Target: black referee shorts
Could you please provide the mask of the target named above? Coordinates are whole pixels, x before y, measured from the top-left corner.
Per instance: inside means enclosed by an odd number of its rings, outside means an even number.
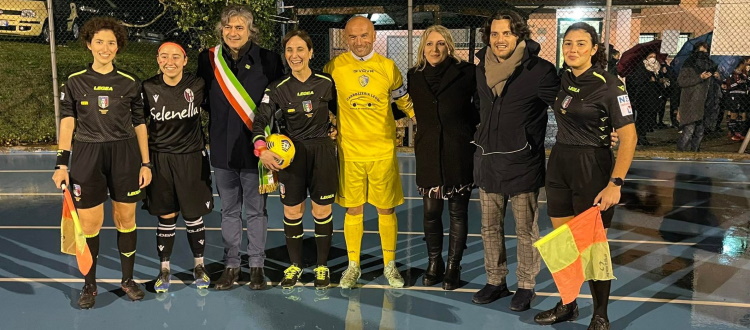
[[[280,191],[282,205],[293,206],[302,203],[307,197],[309,188],[309,195],[312,201],[319,205],[328,205],[333,204],[338,187],[338,164],[336,146],[335,142],[327,137],[313,139],[294,142],[296,151],[294,159],[289,167],[279,171]]]
[[[200,151],[183,154],[162,153],[153,151],[150,154],[150,160],[154,166],[151,183],[146,189],[147,197],[144,201],[144,208],[148,210],[151,215],[159,216],[177,212],[181,212],[184,218],[196,218],[210,213],[214,205],[211,184],[211,176],[208,156],[205,151]]]
[[[141,157],[136,138],[126,139],[126,140],[98,143],[91,143],[74,141],[72,151],[72,158],[70,168],[70,181],[75,207],[84,209],[97,206],[107,200],[108,194],[115,201],[125,203],[133,203],[143,199],[144,195],[139,186],[139,174],[141,166]]]
[[[614,165],[614,157],[612,151],[608,148],[604,148],[585,146],[572,146],[557,143],[552,149],[547,166],[546,181],[545,188],[547,196],[548,216],[558,218],[567,217],[577,215],[591,208],[596,197],[609,183]],[[602,219],[605,228],[610,228],[614,212],[614,206],[602,213]]]

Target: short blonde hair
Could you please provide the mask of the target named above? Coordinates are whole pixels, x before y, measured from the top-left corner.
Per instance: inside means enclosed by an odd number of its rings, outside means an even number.
[[[456,55],[455,46],[452,36],[449,30],[445,27],[441,25],[432,25],[425,30],[422,35],[418,49],[418,56],[417,61],[415,67],[418,72],[422,70],[427,66],[427,61],[424,55],[424,50],[426,46],[427,38],[432,32],[436,32],[440,34],[445,40],[448,51],[448,55],[446,59],[447,61],[450,58],[455,60],[458,63],[464,61]]]

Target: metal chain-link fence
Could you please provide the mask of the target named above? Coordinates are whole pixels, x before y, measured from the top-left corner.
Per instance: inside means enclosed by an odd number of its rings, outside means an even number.
[[[609,70],[625,79],[635,113],[640,149],[666,153],[678,149],[736,153],[749,128],[746,112],[750,107],[746,81],[750,52],[750,32],[744,25],[750,18],[750,0],[613,0],[610,7],[603,1],[551,0],[547,1],[433,0],[282,0],[249,1],[256,12],[256,24],[262,29],[259,41],[263,46],[281,53],[280,40],[284,33],[294,28],[305,29],[311,36],[316,51],[310,65],[319,71],[332,57],[348,50],[342,33],[347,20],[356,15],[368,17],[376,27],[375,51],[394,60],[405,79],[407,70],[416,63],[419,40],[424,29],[434,24],[441,24],[451,30],[459,58],[476,63],[475,53],[483,47],[480,30],[487,17],[500,8],[512,7],[527,17],[532,39],[542,45],[539,56],[562,68],[561,42],[565,29],[574,22],[587,22],[603,35],[603,41],[609,43]],[[158,43],[164,40],[176,40],[188,46],[189,70],[194,70],[198,51],[217,42],[212,28],[226,2],[239,3],[244,1],[208,0],[50,0],[55,28],[49,29],[47,1],[0,0],[0,73],[5,83],[0,86],[0,141],[4,144],[55,142],[53,82],[50,67],[50,32],[54,30],[56,68],[60,78],[57,84],[91,60],[83,43],[76,40],[83,22],[95,16],[113,16],[128,26],[130,43],[117,57],[117,65],[145,79],[157,73],[155,54]],[[553,144],[557,128],[551,110],[546,145]],[[694,54],[703,41],[707,45],[710,62],[700,62],[704,57]],[[409,129],[398,129],[402,145],[410,145]],[[688,84],[699,81],[699,89]]]

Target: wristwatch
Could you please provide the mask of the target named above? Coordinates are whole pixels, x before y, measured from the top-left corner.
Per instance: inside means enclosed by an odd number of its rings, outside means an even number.
[[[153,169],[154,167],[152,163],[150,162],[144,162],[146,163],[141,163],[141,164],[142,167],[146,167],[150,169]]]
[[[617,178],[612,178],[611,177],[610,182],[614,183],[615,186],[622,186],[624,184],[624,180],[622,178],[616,177]]]

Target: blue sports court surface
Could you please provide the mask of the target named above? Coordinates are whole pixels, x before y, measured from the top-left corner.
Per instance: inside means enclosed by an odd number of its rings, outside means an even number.
[[[427,260],[422,231],[422,202],[415,185],[415,159],[410,154],[399,155],[406,203],[398,208],[399,232],[397,260],[408,285],[402,289],[390,289],[384,279],[375,209],[366,207],[361,287],[347,291],[334,287],[321,292],[313,289],[311,266],[315,249],[311,231],[306,233],[306,272],[299,286],[287,292],[276,285],[288,264],[282,229],[282,207],[277,195],[268,196],[269,229],[265,270],[271,285],[265,291],[252,291],[244,285],[229,291],[197,290],[192,284],[192,260],[184,230],[179,231],[172,260],[174,282],[168,294],[153,293],[153,280],[158,272],[155,238],[156,218],[139,209],[136,217],[139,232],[135,277],[147,290],[145,300],[131,303],[119,289],[120,269],[113,224],[108,202],[99,258],[99,294],[94,310],[79,310],[76,303],[83,281],[73,257],[59,253],[61,196],[51,181],[54,153],[4,153],[0,159],[0,329],[472,329],[545,329],[532,321],[537,312],[551,308],[559,299],[549,272],[544,267],[537,278],[537,297],[529,311],[518,313],[509,310],[510,296],[487,305],[471,304],[471,295],[485,284],[480,226],[480,209],[476,194],[471,202],[468,249],[463,260],[462,288],[448,293],[437,286],[423,287],[420,280]],[[609,314],[613,329],[733,329],[750,327],[750,264],[748,256],[750,229],[750,162],[637,160],[633,164],[609,235],[617,280],[613,282]],[[206,264],[215,281],[223,268],[220,228],[220,200],[216,197],[216,209],[204,218],[207,228]],[[335,234],[330,262],[333,282],[337,283],[347,263],[343,233],[343,209],[334,207]],[[584,285],[579,300],[581,315],[577,321],[545,327],[557,329],[586,329],[592,312],[588,285]],[[505,218],[510,272],[508,284],[515,291],[515,230],[510,211]],[[546,213],[546,196],[541,192],[539,225],[544,235],[552,229]],[[306,214],[305,228],[313,229],[312,218]]]

